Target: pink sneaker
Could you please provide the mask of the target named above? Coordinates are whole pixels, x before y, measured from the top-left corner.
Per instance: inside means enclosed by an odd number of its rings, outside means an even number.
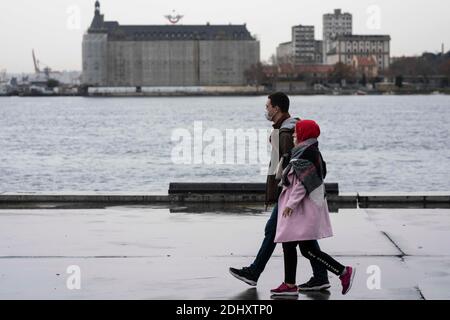
[[[343,295],[347,294],[350,290],[352,286],[353,281],[356,271],[354,268],[347,266],[345,270],[346,270],[345,274],[341,276],[340,277],[341,282],[342,286],[342,293]]]
[[[297,286],[295,286],[291,288],[284,283],[283,283],[278,288],[270,290],[272,295],[281,296],[297,296],[299,295]]]

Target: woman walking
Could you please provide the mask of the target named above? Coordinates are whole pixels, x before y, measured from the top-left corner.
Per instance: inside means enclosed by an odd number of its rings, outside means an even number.
[[[298,295],[298,288],[296,284],[297,254],[297,245],[304,257],[310,260],[314,260],[322,264],[331,272],[339,276],[342,286],[342,294],[346,294],[350,290],[355,274],[355,269],[341,264],[327,254],[319,250],[315,244],[316,240],[333,237],[325,191],[324,181],[326,174],[326,165],[319,150],[318,138],[320,134],[320,128],[316,122],[311,120],[302,120],[297,122],[294,134],[295,147],[292,151],[290,163],[283,172],[282,177],[283,190],[279,199],[278,222],[275,243],[283,243],[285,276],[285,281],[278,288],[271,290],[272,295]]]

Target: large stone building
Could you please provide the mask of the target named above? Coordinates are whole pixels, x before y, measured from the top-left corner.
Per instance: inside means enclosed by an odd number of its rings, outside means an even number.
[[[390,41],[391,39],[389,35],[347,35],[345,36],[338,36],[330,41],[330,49],[327,53],[327,60],[328,64],[335,64],[339,62],[349,65],[353,65],[353,63],[357,57],[368,57],[372,58],[376,61],[378,70],[385,70],[389,68],[390,64]]]
[[[353,16],[349,13],[343,13],[341,9],[335,9],[333,13],[323,15],[323,49],[324,63],[333,65],[339,62],[351,65],[360,58],[368,58],[375,61],[377,65],[376,70],[384,70],[390,67],[390,41],[391,39],[389,35],[353,35]]]
[[[100,4],[97,0],[95,7],[95,15],[91,25],[83,39],[83,84],[91,86],[116,87],[169,86],[237,86],[246,84],[245,71],[260,61],[260,44],[249,32],[245,25],[149,25],[143,26],[121,25],[117,22],[103,20],[105,16],[100,13]]]
[[[335,9],[334,13],[324,14],[323,17],[323,63],[330,64],[327,60],[327,54],[331,49],[331,44],[332,40],[339,36],[343,36],[352,35],[353,31],[353,19],[352,14],[348,13],[343,13],[341,9]]]

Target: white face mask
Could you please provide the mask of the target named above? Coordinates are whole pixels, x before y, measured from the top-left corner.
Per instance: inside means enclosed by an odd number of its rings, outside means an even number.
[[[268,121],[272,121],[276,113],[271,116],[270,115],[268,111],[266,109],[265,114],[265,116]]]

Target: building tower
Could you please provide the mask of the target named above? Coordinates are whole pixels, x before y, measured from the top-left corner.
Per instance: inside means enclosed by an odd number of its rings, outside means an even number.
[[[310,64],[315,63],[315,30],[314,26],[299,25],[292,27],[292,43],[294,54],[295,64]]]
[[[333,13],[323,15],[323,62],[327,65],[327,55],[330,50],[330,41],[338,36],[345,36],[352,35],[353,31],[352,15],[349,13],[343,13],[341,9],[335,9]]]

